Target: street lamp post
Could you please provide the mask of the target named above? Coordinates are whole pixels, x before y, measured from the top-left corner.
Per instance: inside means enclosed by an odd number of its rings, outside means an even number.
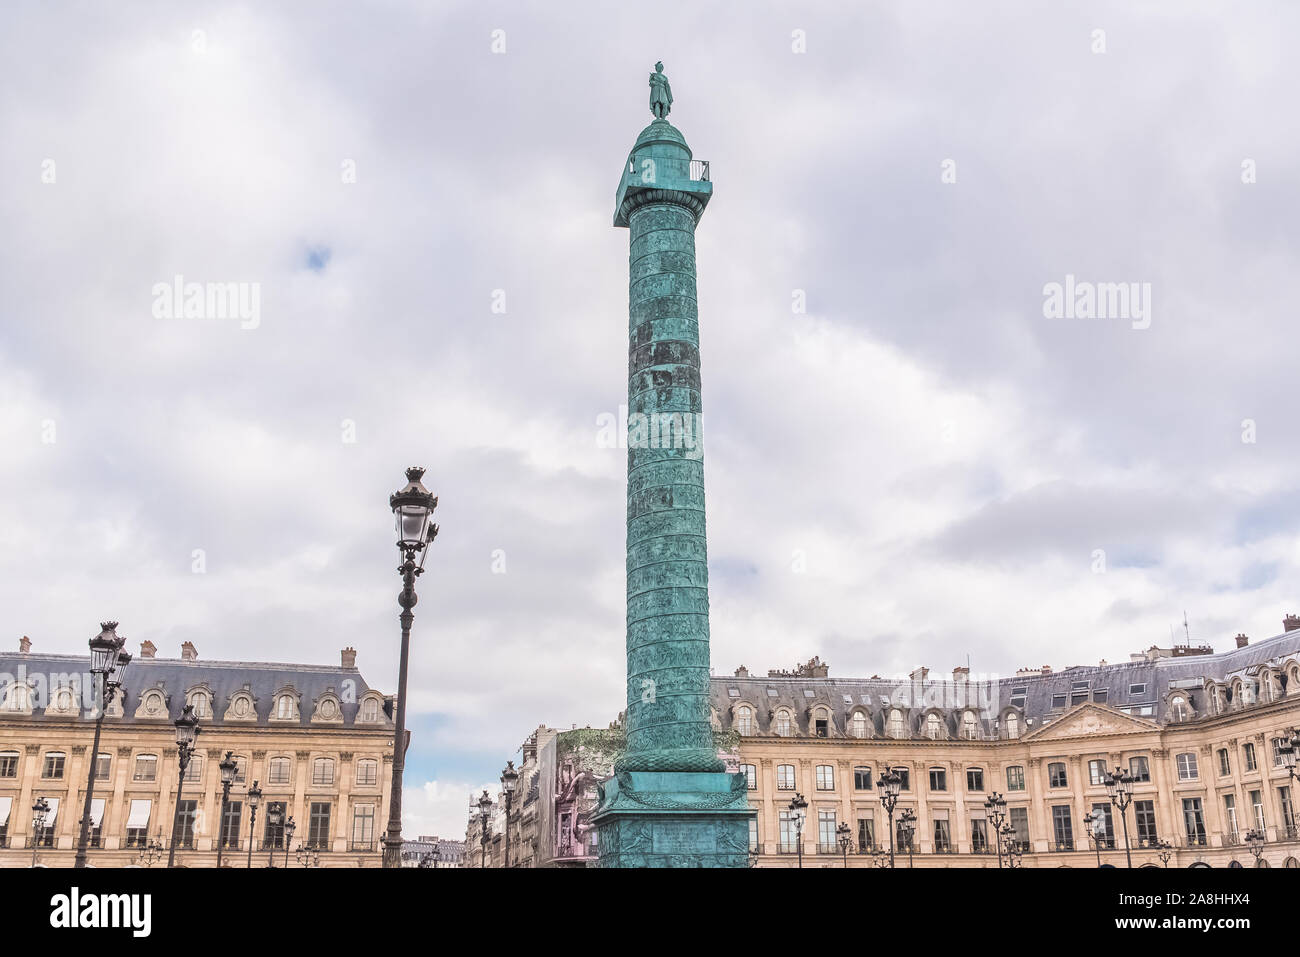
[[[998,837],[1002,845],[1002,851],[1007,862],[1008,869],[1015,869],[1022,858],[1023,854],[1020,843],[1017,839],[1015,829],[1008,823],[1003,825],[1002,830]]]
[[[50,806],[44,797],[39,797],[32,807],[33,819],[33,836],[32,841],[33,849],[31,866],[35,868],[37,861],[37,853],[42,839],[46,821]]]
[[[504,867],[510,868],[510,821],[513,795],[517,787],[519,775],[513,765],[513,761],[508,761],[506,768],[502,771],[501,780],[502,790],[505,806],[504,853]]]
[[[289,866],[289,856],[292,838],[296,829],[296,824],[293,818],[290,816],[284,825],[284,866],[287,870]]]
[[[1163,866],[1167,869],[1171,858],[1173,857],[1173,845],[1166,841],[1162,840],[1157,840],[1150,846],[1158,851],[1158,856],[1162,862]]]
[[[1256,859],[1256,868],[1260,867],[1260,861],[1264,850],[1264,846],[1267,840],[1265,833],[1259,829],[1253,828],[1246,833],[1244,840],[1247,846]]]
[[[250,811],[250,834],[246,868],[251,869],[251,865],[255,838],[255,826],[257,811],[263,794],[256,779],[246,793],[246,798]]]
[[[1006,819],[1006,800],[999,792],[993,791],[984,803],[989,824],[992,826],[999,870],[1002,868],[1002,839],[1001,834],[1003,825]]]
[[[176,847],[178,842],[181,817],[181,801],[184,777],[195,746],[195,742],[199,733],[198,718],[192,705],[186,704],[183,709],[181,716],[176,719],[175,724],[178,753],[178,771],[176,799],[167,867],[174,867]]]
[[[320,857],[319,852],[316,848],[305,846],[300,842],[299,846],[296,851],[296,858],[300,864],[305,868],[310,868],[319,866]],[[287,851],[286,853],[286,867],[287,865]]]
[[[481,868],[486,869],[489,821],[493,802],[485,788],[478,802],[481,830]]]
[[[388,823],[384,843],[383,867],[400,869],[402,784],[406,743],[405,724],[410,632],[413,621],[413,609],[418,600],[415,590],[415,580],[423,571],[423,565],[439,527],[430,521],[438,500],[422,484],[423,468],[411,467],[406,470],[407,484],[390,497],[390,505],[395,517],[401,563],[398,569],[404,583],[399,596],[401,635],[398,691],[395,709],[394,747]]]
[[[798,858],[798,867],[802,869],[802,833],[804,821],[806,815],[807,801],[797,791],[789,805],[789,810],[796,827],[796,842]]]
[[[268,868],[274,869],[274,851],[276,847],[276,839],[274,835],[279,835],[280,839],[284,838],[283,827],[285,814],[283,809],[276,802],[272,802],[268,807],[266,818],[269,833],[273,835],[268,842]]]
[[[77,869],[86,867],[95,781],[103,723],[107,708],[121,686],[131,655],[122,650],[126,638],[115,635],[118,622],[102,622],[100,633],[89,641],[91,674],[95,684],[92,693],[98,696],[97,713],[86,793],[74,865]]]
[[[902,779],[900,773],[890,768],[880,776],[878,783],[880,795],[880,800],[887,813],[890,843],[889,848],[889,866],[892,870],[895,866],[895,835],[893,817],[901,789]]]
[[[913,839],[916,826],[916,817],[913,809],[909,808],[900,815],[899,828],[907,845],[909,858],[909,869],[913,868],[913,851],[914,843]]]
[[[234,782],[238,766],[233,757],[233,751],[227,751],[224,757],[218,764],[222,789],[220,816],[220,822],[218,826],[217,861],[216,865],[219,870],[222,866],[223,850],[228,836],[226,832],[230,788]]]
[[[1111,802],[1119,811],[1123,827],[1127,865],[1131,870],[1132,862],[1126,811],[1133,798],[1132,790],[1133,778],[1129,772],[1117,767],[1113,771],[1104,773],[1103,780]]]
[[[848,850],[851,844],[850,829],[846,822],[841,822],[837,827],[836,831],[838,838],[838,842],[842,852],[843,858],[843,866],[847,869],[847,858]]]
[[[1101,859],[1100,854],[1101,844],[1104,838],[1105,827],[1104,814],[1101,808],[1095,808],[1091,814],[1086,817],[1089,836],[1091,839],[1096,853],[1097,867],[1101,869]]]

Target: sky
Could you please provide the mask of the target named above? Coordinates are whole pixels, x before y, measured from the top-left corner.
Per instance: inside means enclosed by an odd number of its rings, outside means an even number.
[[[103,619],[172,657],[190,640],[204,659],[332,663],[350,645],[369,685],[396,690],[399,578],[387,498],[413,463],[427,467],[441,531],[421,581],[412,642],[405,832],[462,835],[471,792],[489,786],[535,727],[607,726],[623,707],[625,453],[601,441],[600,423],[626,403],[627,233],[610,225],[621,163],[649,116],[647,74],[662,59],[674,93],[671,119],[710,167],[715,193],[697,233],[714,673],[787,668],[818,654],[838,677],[971,667],[976,676],[1124,658],[1172,636],[1226,650],[1237,632],[1266,638],[1300,605],[1300,419],[1295,413],[1300,64],[1286,45],[1300,30],[1300,9],[1289,3],[691,3],[6,3],[0,39],[0,644],[81,654]],[[244,307],[189,314],[168,297],[174,283],[236,284]],[[1121,283],[1133,296],[1119,314],[1090,318],[1078,288]],[[1052,283],[1073,291],[1064,316],[1050,308]]]

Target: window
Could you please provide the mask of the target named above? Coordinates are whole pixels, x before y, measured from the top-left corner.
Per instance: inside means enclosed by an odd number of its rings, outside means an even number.
[[[192,848],[194,843],[194,828],[198,802],[192,799],[184,799],[179,802],[177,810],[179,829],[178,842],[177,846],[185,848]]]
[[[1220,776],[1227,776],[1231,774],[1230,757],[1227,749],[1218,749],[1219,771]]]
[[[148,828],[151,811],[151,801],[146,799],[135,799],[130,801],[130,809],[126,827],[126,847],[137,847],[145,845],[148,839]]]
[[[1065,763],[1054,762],[1049,764],[1048,768],[1049,778],[1049,786],[1053,788],[1063,788],[1068,786]]]
[[[855,790],[872,790],[872,768],[868,766],[860,766],[854,768],[854,784]]]
[[[1144,683],[1134,683],[1129,686],[1129,697],[1132,698],[1145,696],[1147,689],[1147,685]]]
[[[1071,705],[1074,706],[1088,701],[1090,684],[1088,681],[1077,681],[1072,683],[1071,694]]]
[[[972,792],[982,792],[985,790],[984,785],[984,773],[983,769],[977,768],[971,768],[966,771],[967,781],[967,791]]]
[[[0,778],[13,778],[17,777],[19,758],[18,752],[10,751],[0,752]]]
[[[976,740],[979,736],[979,730],[977,720],[974,714],[967,712],[963,715],[961,731],[961,738],[968,740]]]
[[[1021,791],[1025,790],[1025,783],[1023,766],[1010,766],[1006,769],[1007,791]]]
[[[1271,740],[1272,747],[1273,767],[1281,767],[1283,764],[1283,754],[1290,746],[1290,742],[1288,738],[1276,737]]]
[[[782,709],[777,712],[776,717],[776,732],[778,736],[790,736],[791,732],[791,716],[789,711]]]
[[[778,849],[780,853],[795,853],[798,841],[798,831],[792,813],[788,810],[782,810],[778,812],[779,844]]]
[[[932,740],[937,740],[943,737],[942,723],[940,718],[937,714],[931,713],[926,717],[926,736]]]
[[[98,753],[95,770],[95,779],[98,781],[108,781],[111,775],[112,757],[110,753]]]
[[[246,782],[246,775],[247,759],[242,756],[236,756],[231,760],[234,760],[236,765],[234,783],[242,784]]]
[[[1190,714],[1190,710],[1186,699],[1180,696],[1175,696],[1170,703],[1170,716],[1172,721],[1181,722],[1188,720]]]
[[[1006,721],[1006,736],[1009,738],[1018,738],[1020,731],[1020,716],[1016,713],[1007,714]]]
[[[1061,710],[1066,707],[1067,699],[1067,695],[1063,693],[1058,694],[1053,694],[1051,701],[1051,706],[1052,710]]]
[[[981,818],[971,819],[971,847],[972,853],[987,853],[989,849],[987,821]]]
[[[361,707],[361,720],[370,723],[378,722],[378,701],[372,697],[364,700]]]
[[[903,851],[908,851],[913,847],[914,833],[915,835],[914,827],[905,829],[900,818],[895,821],[895,844],[897,848]]]
[[[1253,743],[1246,743],[1243,748],[1244,760],[1244,768],[1246,772],[1254,772],[1257,768],[1257,763],[1255,749]]]
[[[329,786],[334,784],[335,761],[331,758],[322,757],[315,760],[313,764],[312,786]]]
[[[141,754],[136,756],[133,777],[133,781],[140,782],[152,782],[156,780],[157,770],[157,756],[153,754]]]
[[[1198,769],[1196,756],[1194,752],[1184,752],[1176,755],[1176,761],[1178,778],[1181,781],[1198,779]]]
[[[746,781],[746,786],[748,790],[757,790],[756,771],[756,766],[749,764],[741,764],[741,772],[745,775]]]
[[[895,767],[890,769],[900,777],[900,791],[910,791],[910,769],[903,767]]]
[[[1020,850],[1028,852],[1030,846],[1030,838],[1028,822],[1028,810],[1024,807],[1013,807],[1008,809],[1009,819],[1013,832],[1013,839]]]
[[[752,735],[754,731],[753,722],[753,709],[747,706],[742,706],[737,709],[737,730],[739,734],[746,736]]]
[[[1093,759],[1088,762],[1089,783],[1093,786],[1103,786],[1105,783],[1104,777],[1107,772],[1106,764],[1104,760],[1100,759]]]
[[[375,808],[372,803],[364,805],[357,805],[354,809],[351,844],[353,850],[371,850],[374,842]]]
[[[264,847],[282,848],[284,844],[284,828],[283,823],[287,818],[287,804],[283,801],[273,801],[267,803],[266,823],[264,829]],[[281,823],[277,825],[271,824],[272,810],[278,810]]]
[[[1071,809],[1068,805],[1056,805],[1051,807],[1052,813],[1054,844],[1057,850],[1072,850],[1074,846],[1072,830]]]
[[[203,765],[203,755],[196,750],[191,756],[185,770],[184,781],[187,783],[195,783],[201,780]]]
[[[867,738],[867,718],[862,712],[858,712],[853,715],[851,725],[851,733],[854,738]]]
[[[1284,824],[1290,833],[1286,835],[1288,839],[1294,839],[1295,822],[1292,805],[1291,789],[1289,784],[1277,787],[1280,807]]]
[[[816,737],[824,738],[828,737],[829,731],[829,716],[823,711],[817,711],[814,716],[814,732]]]
[[[1150,800],[1137,800],[1133,802],[1139,846],[1152,846],[1158,840],[1156,828],[1156,821],[1154,809],[1154,802]]]
[[[934,849],[936,853],[951,853],[952,849],[949,821],[945,818],[933,820],[934,842]]]
[[[1182,800],[1186,836],[1189,846],[1204,846],[1206,842],[1206,835],[1203,814],[1202,799],[1198,798],[1186,798]]]
[[[818,765],[816,768],[816,790],[834,790],[834,767],[827,765]]]
[[[819,850],[826,851],[837,851],[836,816],[835,810],[818,810],[818,838]]]
[[[50,751],[45,754],[42,773],[42,778],[53,779],[60,779],[64,776],[65,758],[65,752]]]
[[[294,714],[294,700],[292,695],[284,694],[278,697],[276,705],[276,718],[281,719],[292,719]]]
[[[377,762],[373,759],[361,759],[357,764],[356,784],[359,786],[374,786],[377,782]]]
[[[209,716],[208,699],[205,693],[197,692],[190,696],[188,703],[193,707],[194,715],[199,718],[205,718]]]
[[[1223,798],[1225,811],[1225,819],[1227,826],[1229,840],[1234,844],[1238,842],[1239,825],[1235,795],[1231,794],[1225,794]]]
[[[887,732],[889,737],[894,738],[900,738],[904,737],[904,719],[901,711],[897,709],[893,709],[889,715]]]
[[[1150,781],[1149,761],[1147,757],[1143,756],[1136,756],[1129,759],[1129,771],[1135,783],[1146,783]]]
[[[1012,689],[1009,703],[1012,707],[1019,708],[1023,708],[1025,704],[1027,693],[1027,686],[1017,687]]]
[[[946,770],[941,768],[931,768],[929,772],[929,785],[931,791],[946,791]]]
[[[227,804],[223,817],[220,840],[225,848],[238,848],[240,844],[242,809],[242,801],[232,800]]]
[[[790,765],[780,765],[777,769],[777,784],[778,790],[795,790],[795,783],[794,766]]]
[[[1254,821],[1255,828],[1262,832],[1266,831],[1265,817],[1261,790],[1252,790],[1249,795],[1253,811]]]
[[[748,850],[751,852],[757,852],[759,848],[759,841],[758,822],[756,817],[749,819]]]
[[[1093,701],[1097,703],[1108,703],[1108,689],[1095,689],[1093,692]]]
[[[1100,843],[1102,847],[1114,849],[1115,845],[1114,825],[1111,809],[1111,803],[1093,803],[1092,808],[1092,822],[1100,818],[1101,824],[1099,828],[1090,821],[1089,823],[1092,838]]]
[[[270,759],[268,766],[268,784],[287,784],[290,780],[290,759],[286,756],[277,756]]]
[[[858,849],[859,853],[873,851],[875,847],[874,819],[859,818],[857,821],[857,833]]]

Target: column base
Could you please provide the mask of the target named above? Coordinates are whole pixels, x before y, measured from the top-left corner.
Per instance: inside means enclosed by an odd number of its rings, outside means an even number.
[[[600,805],[591,822],[597,826],[599,866],[614,868],[658,868],[681,867],[718,868],[748,868],[749,864],[749,822],[758,812],[749,808],[744,774],[666,771],[644,772],[621,772],[601,787]]]

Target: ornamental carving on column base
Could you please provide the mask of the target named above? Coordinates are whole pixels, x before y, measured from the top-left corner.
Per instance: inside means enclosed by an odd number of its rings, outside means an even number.
[[[132,753],[133,749],[129,746],[119,746],[117,749],[117,754],[119,758],[128,758]]]
[[[301,761],[306,760],[310,757],[311,753],[310,751],[295,751],[295,755],[297,760]]]
[[[71,747],[71,753],[75,756],[83,755],[87,750],[87,745],[76,745]]]
[[[41,747],[39,744],[27,744],[25,747],[25,753],[29,755],[40,753]]]
[[[264,760],[268,751],[262,750],[256,750],[252,752],[252,759],[256,761]]]
[[[218,761],[224,758],[224,751],[220,749],[208,749],[206,753],[209,760]]]
[[[339,756],[342,763],[351,763],[353,759],[353,752],[348,752],[340,752]]]
[[[166,757],[173,757],[177,756],[178,752],[177,748],[173,747],[168,747],[163,750],[163,755]]]

